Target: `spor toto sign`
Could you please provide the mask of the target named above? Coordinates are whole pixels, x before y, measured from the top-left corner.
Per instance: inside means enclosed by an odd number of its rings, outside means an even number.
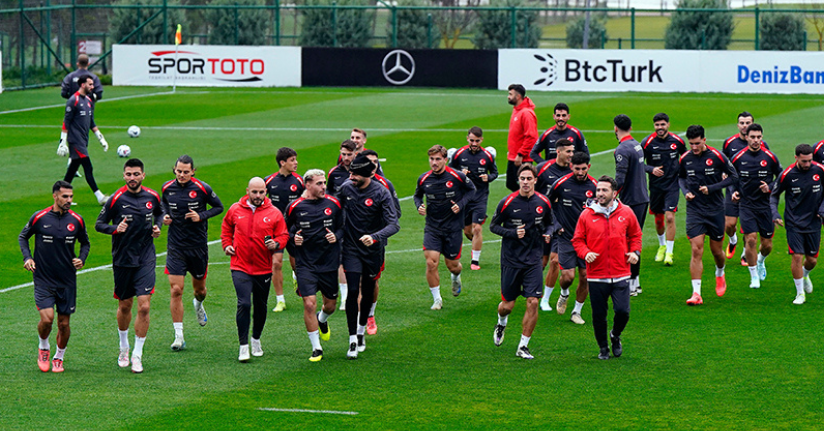
[[[300,78],[301,52],[299,47],[256,47],[181,45],[176,52],[174,45],[115,45],[113,52],[113,85],[150,85],[167,86],[175,84],[181,86],[301,86]]]

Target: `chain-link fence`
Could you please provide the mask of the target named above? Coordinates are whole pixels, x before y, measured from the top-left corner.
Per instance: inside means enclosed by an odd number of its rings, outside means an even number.
[[[177,0],[118,0],[110,4],[83,3],[79,0],[0,0],[0,44],[4,89],[14,89],[53,85],[74,67],[78,53],[87,53],[92,59],[92,70],[99,74],[104,84],[110,83],[111,47],[117,43],[140,44],[173,44],[176,25],[183,24],[183,44],[238,45],[298,45],[302,46],[490,49],[520,47],[564,48],[581,46],[585,15],[588,15],[588,47],[614,49],[662,49],[666,48],[758,50],[762,49],[821,50],[824,37],[824,9],[762,9],[755,7],[740,9],[663,9],[556,7],[537,7],[532,3],[509,0],[505,3],[490,2],[489,6],[435,7],[410,0],[368,5],[367,0],[304,0],[305,4],[282,4],[276,0],[194,0],[184,4]],[[727,18],[728,36],[719,43],[713,29],[703,28],[697,33],[684,36],[693,45],[672,43],[671,24],[679,14],[694,15],[692,20],[709,21],[723,14]],[[776,34],[785,34],[784,39],[768,39]],[[602,6],[607,4],[592,0],[591,5]]]

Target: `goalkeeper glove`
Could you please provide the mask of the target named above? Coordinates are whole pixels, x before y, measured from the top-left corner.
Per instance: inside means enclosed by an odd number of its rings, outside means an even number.
[[[108,151],[109,146],[102,133],[99,130],[94,132],[96,136],[104,150],[104,153]]]
[[[67,134],[66,132],[62,132],[57,151],[57,155],[61,157],[65,157],[69,155],[69,150],[68,146],[66,142]]]

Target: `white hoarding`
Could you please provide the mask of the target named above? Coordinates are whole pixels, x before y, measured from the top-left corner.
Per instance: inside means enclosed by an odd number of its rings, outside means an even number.
[[[504,90],[511,83],[520,83],[530,90],[547,91],[622,91],[764,93],[824,93],[824,53],[810,52],[637,50],[506,49],[499,51],[499,66],[498,87]]]
[[[265,47],[180,45],[176,54],[175,45],[113,45],[113,85],[166,86],[219,86],[242,87],[279,87],[290,86],[299,87],[301,83],[301,47]]]

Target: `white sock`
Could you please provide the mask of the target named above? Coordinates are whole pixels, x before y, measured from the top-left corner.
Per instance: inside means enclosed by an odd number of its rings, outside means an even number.
[[[666,241],[666,235],[664,234],[659,234],[661,235],[656,235],[658,236],[659,246],[664,246]]]
[[[196,308],[198,308],[202,307],[202,305],[203,301],[197,300],[197,298],[194,298],[194,304]]]
[[[578,313],[579,315],[581,311],[584,304],[585,303],[581,302],[576,301],[574,306],[573,313]]]
[[[630,287],[630,292],[635,292],[637,287],[636,282],[636,280],[632,278],[631,277],[628,281],[629,289]]]
[[[183,323],[181,322],[173,322],[173,325],[175,334],[175,338],[182,338],[183,336]]]
[[[377,303],[378,302],[374,302],[371,307],[370,310],[369,317],[374,317],[376,307]]]
[[[526,336],[522,334],[521,337],[521,339],[518,347],[527,347],[530,340],[531,337]]]
[[[729,237],[729,244],[735,245],[736,243],[737,245],[737,234],[733,234],[733,235]]]
[[[101,200],[106,196],[99,190],[98,190],[94,192],[95,197],[99,200]]]
[[[130,347],[128,339],[128,329],[126,330],[119,330],[118,328],[118,332],[120,340],[120,348],[121,350],[125,349],[129,349]]]
[[[809,276],[811,272],[812,271],[805,268],[801,268],[803,269],[803,277],[809,277]]]
[[[569,290],[568,288],[564,288],[562,287],[560,292],[561,296],[569,296]]]
[[[283,302],[285,303],[285,296],[283,295],[276,295],[276,299],[278,303]]]
[[[357,326],[357,335],[364,335],[366,330],[366,326],[363,326],[359,324]]]
[[[499,313],[498,316],[498,324],[506,327],[508,319],[508,315],[504,316],[501,316]]]
[[[357,343],[357,335],[350,335],[349,338],[349,343]]]
[[[47,338],[45,339],[37,337],[39,338],[39,349],[44,350],[50,350],[50,348],[49,339]]]
[[[796,288],[797,294],[797,295],[801,295],[804,294],[803,285],[803,278],[801,279],[793,279]]]
[[[700,297],[701,293],[701,286],[702,280],[700,279],[695,279],[691,280],[692,285],[693,293],[697,293]]]
[[[545,286],[545,290],[544,295],[541,301],[548,302],[551,295],[555,287]]]
[[[721,266],[723,267],[716,267],[715,274],[716,277],[721,277],[725,275],[725,267]]]
[[[453,282],[456,281],[460,281],[460,273],[456,274],[452,273],[451,275],[451,279]]]
[[[745,246],[742,250],[741,257],[741,259],[745,259],[745,256],[746,248]]]
[[[319,337],[319,332],[320,331],[316,330],[311,332],[307,332],[309,338],[312,346],[313,351],[314,350],[322,350]]]
[[[673,253],[674,245],[674,241],[667,240],[666,243],[666,253]]]
[[[348,295],[348,285],[344,283],[339,283],[339,287],[341,295],[341,300],[345,302]]]
[[[759,264],[763,264],[765,262],[766,258],[767,257],[763,255],[759,252],[757,256],[757,261]]]
[[[640,289],[640,276],[633,278],[636,289]]]
[[[145,344],[146,337],[141,337],[135,336],[135,344],[132,356],[135,356],[142,357],[144,342]]]
[[[441,299],[440,288],[440,286],[436,286],[434,287],[430,287],[430,291],[433,297],[433,300],[436,300]]]
[[[471,250],[471,256],[473,261],[479,261],[480,259],[481,254],[481,250],[473,250],[475,249]]]
[[[752,280],[753,279],[758,278],[757,267],[755,266],[748,266],[748,269]]]
[[[321,310],[318,316],[318,321],[321,323],[326,323],[328,319],[329,315],[322,310]]]
[[[63,360],[66,348],[62,349],[58,347],[57,350],[56,354],[55,354],[53,359],[56,359]]]

